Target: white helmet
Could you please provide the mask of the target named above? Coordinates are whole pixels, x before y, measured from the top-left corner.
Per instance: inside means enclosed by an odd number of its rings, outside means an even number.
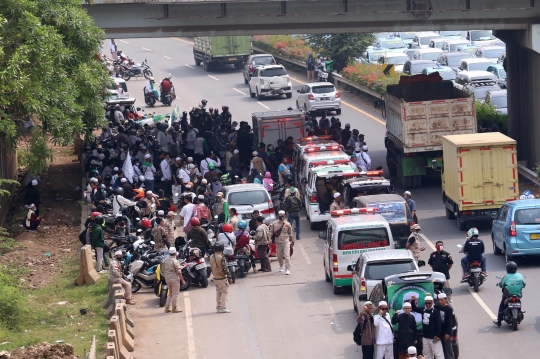
[[[145,182],[146,180],[145,176],[144,175],[140,175],[138,178],[139,180],[139,182]]]
[[[151,77],[150,76],[149,81],[153,82],[155,80],[153,79],[155,78]]]
[[[467,233],[467,237],[470,238],[474,236],[477,236],[478,238],[479,233],[478,229],[474,227],[472,229],[471,227]]]

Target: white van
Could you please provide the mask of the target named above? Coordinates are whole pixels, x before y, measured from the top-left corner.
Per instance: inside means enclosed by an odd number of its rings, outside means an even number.
[[[377,209],[371,208],[356,208],[333,211],[331,219],[327,223],[326,230],[319,233],[319,238],[325,240],[323,258],[326,282],[332,282],[334,294],[340,294],[343,287],[352,286],[352,274],[346,267],[355,264],[360,254],[365,252],[394,249],[394,243],[389,224],[383,216],[375,213]]]
[[[292,166],[296,167],[302,155],[307,152],[308,153],[319,152],[332,151],[343,150],[343,146],[335,141],[331,140],[332,136],[330,135],[323,136],[317,136],[301,137],[297,139],[298,143],[294,144],[292,156]]]

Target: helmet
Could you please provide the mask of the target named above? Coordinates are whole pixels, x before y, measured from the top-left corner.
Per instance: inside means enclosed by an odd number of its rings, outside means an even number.
[[[506,269],[507,273],[516,273],[517,271],[517,265],[514,261],[510,261],[506,263]]]
[[[243,229],[245,229],[247,226],[247,222],[243,220],[242,220],[238,222],[238,228]]]
[[[96,223],[102,223],[103,221],[103,216],[100,214],[96,216],[95,219]],[[517,270],[517,267],[516,268]]]
[[[350,128],[350,124],[348,122],[346,125],[345,123],[345,128],[349,129]]]
[[[146,229],[150,228],[151,226],[151,221],[147,218],[143,218],[141,221],[141,226]]]
[[[103,184],[101,184],[100,187],[101,190],[106,190],[107,187]]]
[[[90,175],[93,177],[97,175],[99,175],[99,171],[96,169],[94,169],[90,171]]]
[[[224,248],[223,244],[220,243],[216,243],[213,247],[215,252],[223,252],[224,250]]]
[[[223,227],[223,232],[226,232],[231,233],[233,229],[231,224],[225,224]]]
[[[95,219],[96,217],[101,215],[101,213],[99,212],[92,212],[90,216],[91,218]]]
[[[227,106],[222,106],[222,111],[228,111],[229,107]]]
[[[111,175],[108,175],[108,174],[104,176],[104,181],[106,182],[110,182],[112,179]]]
[[[139,182],[145,182],[146,180],[145,176],[144,175],[140,175],[138,179],[139,179]]]
[[[134,189],[135,194],[136,192],[135,198],[137,199],[141,199],[145,197],[145,193],[144,189],[140,188],[138,189]]]
[[[151,81],[154,81],[154,79],[155,78],[151,77],[150,76],[149,81],[153,82]]]
[[[115,194],[118,195],[123,195],[124,193],[124,191],[122,187],[118,187],[115,191]]]
[[[208,165],[208,170],[212,170],[215,169],[215,163],[213,162],[209,162]]]
[[[199,218],[195,217],[194,217],[190,219],[190,224],[193,226],[198,226],[200,225],[200,221]]]
[[[204,98],[201,102],[204,107],[206,105],[208,101],[205,99]]]
[[[470,238],[474,236],[478,237],[479,233],[478,229],[473,227],[472,229],[471,227],[467,233],[467,237]]]

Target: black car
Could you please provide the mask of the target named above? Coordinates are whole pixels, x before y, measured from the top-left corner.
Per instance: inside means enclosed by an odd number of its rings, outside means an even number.
[[[395,191],[389,180],[379,175],[375,176],[361,176],[342,180],[337,189],[341,193],[345,206],[352,208],[352,203],[355,198],[361,195],[392,194]]]
[[[377,208],[377,213],[382,215],[389,223],[396,248],[405,248],[407,240],[411,232],[410,227],[413,221],[411,212],[404,198],[396,194],[378,194],[374,195],[360,196],[353,199],[350,208],[359,208],[370,207]]]
[[[368,300],[372,302],[375,308],[374,313],[378,313],[378,303],[383,300],[388,303],[390,317],[392,317],[397,310],[402,310],[402,306],[405,302],[409,302],[414,294],[417,305],[422,306],[426,293],[429,293],[435,298],[437,294],[444,292],[451,295],[451,288],[443,288],[446,278],[443,273],[435,272],[407,272],[386,277],[372,289]],[[457,337],[458,331],[458,322],[454,311],[452,334],[452,342],[455,359],[459,358],[459,345]],[[417,324],[419,338],[417,346],[420,355],[422,352],[422,341],[420,337],[422,333],[422,317],[418,313],[419,319],[415,313],[412,313],[415,317]],[[394,357],[398,358],[398,347],[394,344]]]

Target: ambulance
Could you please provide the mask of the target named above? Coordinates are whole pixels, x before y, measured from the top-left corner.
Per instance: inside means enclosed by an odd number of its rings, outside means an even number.
[[[343,146],[337,142],[331,140],[332,136],[330,135],[325,135],[323,136],[315,136],[303,137],[297,138],[298,143],[293,146],[292,159],[292,164],[294,168],[297,165],[300,158],[305,152],[309,153],[318,152],[330,151],[343,150]]]
[[[341,294],[343,287],[352,286],[352,273],[346,269],[350,265],[354,265],[360,254],[366,252],[394,249],[394,242],[389,224],[383,216],[376,213],[377,208],[354,208],[334,211],[331,212],[332,217],[328,220],[325,231],[319,232],[319,238],[324,240],[323,258],[326,282],[332,283],[334,294]]]

